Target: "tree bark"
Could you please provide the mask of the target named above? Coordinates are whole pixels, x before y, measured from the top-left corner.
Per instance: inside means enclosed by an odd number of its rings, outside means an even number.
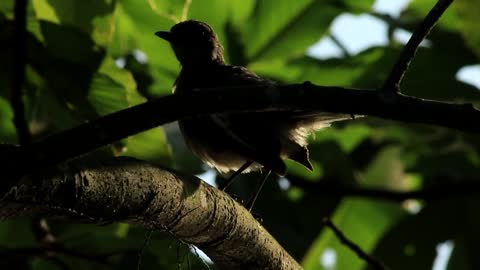
[[[302,269],[299,265],[255,219],[246,209],[225,193],[205,183],[198,178],[155,166],[149,163],[125,157],[99,161],[90,159],[84,157],[54,168],[44,170],[22,177],[0,201],[0,219],[7,219],[19,216],[43,215],[98,222],[122,221],[152,229],[165,231],[184,241],[200,248],[222,269]]]

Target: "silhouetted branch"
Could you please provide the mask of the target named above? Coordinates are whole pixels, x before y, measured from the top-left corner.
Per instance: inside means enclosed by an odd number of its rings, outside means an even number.
[[[22,99],[24,91],[25,79],[25,74],[27,62],[26,58],[27,52],[26,42],[27,36],[27,28],[26,24],[27,16],[27,0],[16,0],[14,6],[14,54],[15,56],[13,64],[13,84],[11,95],[11,103],[14,113],[14,117],[13,122],[16,129],[17,138],[20,145],[28,145],[32,142],[32,137],[28,127],[28,123],[25,114],[25,105]],[[34,217],[32,220],[32,230],[35,237],[38,242],[45,245],[50,245],[55,241],[55,237],[51,233],[45,219]]]
[[[27,0],[16,0],[14,6],[14,47],[13,70],[13,77],[11,97],[11,103],[14,113],[14,117],[13,122],[15,126],[18,138],[19,144],[27,144],[32,140],[29,132],[28,126],[25,120],[25,107],[22,100],[23,92],[23,87],[25,83],[26,55],[26,39],[27,35],[26,24],[26,18]]]
[[[480,132],[480,126],[477,121],[480,117],[480,112],[470,104],[452,104],[427,100],[406,96],[399,96],[392,100],[386,99],[379,91],[369,90],[361,90],[349,88],[319,86],[308,83],[302,84],[282,85],[275,88],[255,87],[240,87],[228,89],[205,89],[187,94],[179,94],[167,96],[117,112],[54,135],[23,149],[22,161],[19,163],[24,170],[30,167],[41,167],[51,164],[55,164],[83,154],[126,137],[173,121],[198,115],[225,112],[270,111],[299,110],[311,110],[375,116],[388,119],[414,123],[422,123],[453,128],[463,131]]]
[[[404,75],[407,71],[410,64],[413,59],[418,48],[423,40],[428,34],[444,12],[453,1],[454,0],[439,0],[415,30],[411,37],[405,46],[387,79],[382,90],[386,92],[397,93],[400,89],[400,84]]]
[[[361,249],[361,247],[356,244],[346,237],[344,233],[339,230],[328,218],[323,219],[323,224],[331,229],[342,244],[349,248],[351,250],[361,259],[365,261],[373,267],[378,270],[388,270],[389,268],[376,258],[371,256]]]
[[[339,48],[342,53],[344,57],[350,57],[351,55],[351,53],[349,51],[341,41],[332,33],[330,33],[329,36],[333,43]]]

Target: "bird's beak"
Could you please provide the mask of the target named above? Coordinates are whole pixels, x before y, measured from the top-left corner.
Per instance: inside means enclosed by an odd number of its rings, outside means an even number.
[[[157,31],[159,32],[155,32],[155,35],[169,42],[172,40],[172,33],[167,31]]]

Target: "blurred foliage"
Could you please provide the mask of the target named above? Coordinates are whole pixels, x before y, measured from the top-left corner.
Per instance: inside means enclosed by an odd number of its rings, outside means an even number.
[[[167,44],[152,35],[155,31],[168,29],[183,16],[208,22],[216,31],[225,48],[227,60],[233,64],[244,65],[261,75],[286,84],[308,80],[318,84],[370,88],[381,86],[403,45],[391,37],[386,45],[369,48],[355,55],[320,60],[305,53],[310,46],[328,35],[333,21],[342,13],[361,14],[370,12],[374,1],[338,0],[193,0],[187,10],[181,0],[30,0],[28,8],[27,66],[24,101],[27,112],[27,120],[34,138],[38,139],[101,116],[168,94],[180,67]],[[345,234],[366,251],[381,259],[392,269],[431,269],[436,257],[438,244],[448,241],[454,245],[447,269],[478,269],[480,264],[476,251],[479,238],[478,199],[471,197],[434,201],[411,201],[397,202],[348,197],[316,190],[304,189],[285,179],[276,180],[272,175],[255,207],[265,226],[306,269],[369,269],[368,265],[338,241],[331,231],[323,227],[322,218],[329,217]],[[293,162],[288,162],[290,173],[307,181],[329,181],[357,187],[372,187],[403,191],[450,183],[438,182],[439,177],[451,177],[455,183],[478,176],[480,165],[480,140],[477,136],[437,127],[398,123],[385,120],[364,118],[356,121],[336,124],[331,128],[319,132],[311,141],[310,151],[315,170],[312,174]],[[2,268],[37,269],[135,269],[141,256],[141,269],[208,269],[207,264],[188,247],[165,234],[150,232],[124,224],[113,224],[104,226],[71,224],[59,221],[50,221],[52,231],[64,247],[80,254],[97,255],[110,265],[104,265],[86,257],[58,253],[57,257],[24,252],[26,248],[40,247],[33,239],[29,220],[20,219],[0,222],[0,254],[14,254],[0,259]],[[480,35],[477,18],[480,13],[480,2],[476,0],[457,0],[446,12],[428,38],[428,45],[421,47],[402,85],[405,94],[451,102],[460,101],[480,104],[480,89],[457,80],[455,76],[460,68],[480,63]],[[128,155],[176,168],[189,173],[201,173],[207,169],[185,149],[176,126],[156,128],[125,139],[111,147],[111,155]],[[12,25],[14,0],[1,0],[0,6],[0,140],[4,143],[16,143],[16,132],[12,122],[13,111],[10,105],[14,43]],[[385,23],[411,32],[434,4],[435,0],[413,0],[399,17]],[[232,186],[233,193],[248,197],[259,175],[245,175]]]

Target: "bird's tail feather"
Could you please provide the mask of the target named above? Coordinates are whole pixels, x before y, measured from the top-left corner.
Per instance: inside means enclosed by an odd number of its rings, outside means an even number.
[[[356,117],[348,114],[343,114],[323,112],[300,112],[292,114],[291,119],[295,126],[316,130],[321,128],[330,126],[332,122],[347,120],[352,119]]]
[[[290,125],[288,137],[293,141],[300,146],[305,147],[307,144],[306,138],[312,133],[320,129],[330,126],[333,122],[345,120],[352,119],[352,116],[347,114],[343,114],[323,112],[299,112],[292,114],[290,120]]]

